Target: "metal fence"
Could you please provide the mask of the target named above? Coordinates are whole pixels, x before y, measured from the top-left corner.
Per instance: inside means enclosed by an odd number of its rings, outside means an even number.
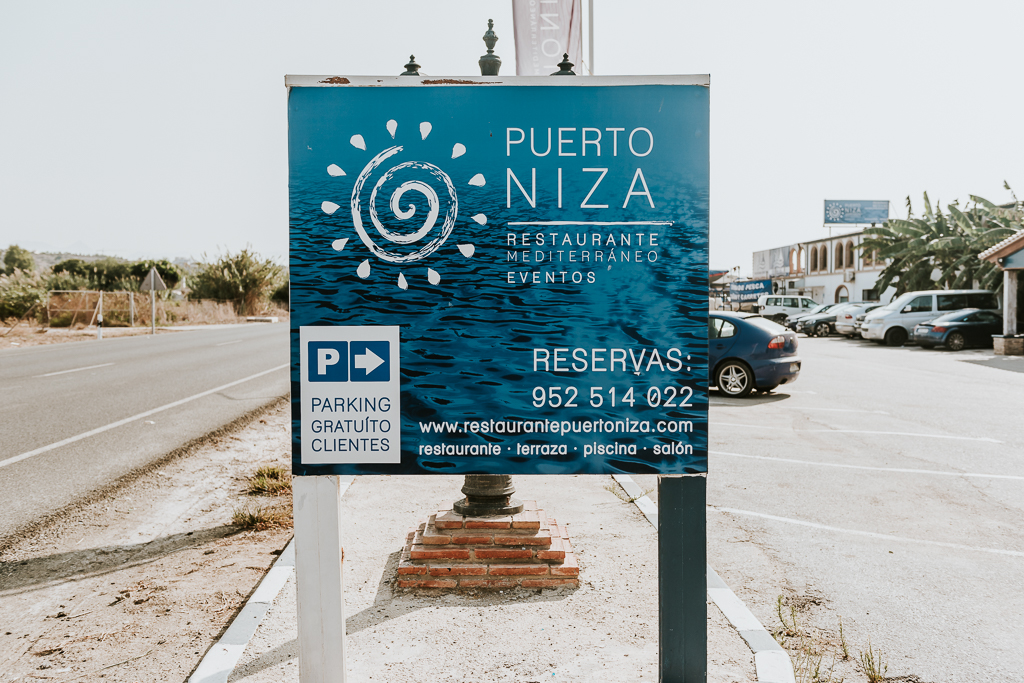
[[[44,322],[51,327],[73,327],[79,324],[89,327],[96,324],[101,314],[104,327],[148,326],[153,324],[150,294],[129,291],[53,290],[48,293]],[[236,322],[239,317],[230,301],[203,300],[189,301],[167,300],[157,296],[155,310],[155,323],[160,326],[184,323],[203,323]]]

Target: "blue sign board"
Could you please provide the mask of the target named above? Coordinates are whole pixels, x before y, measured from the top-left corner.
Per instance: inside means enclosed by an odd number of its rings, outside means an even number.
[[[768,278],[763,280],[756,280],[730,283],[730,297],[733,302],[741,302],[756,301],[761,294],[772,294],[772,283]]]
[[[889,204],[887,200],[882,201],[844,200],[824,200],[824,224],[857,224],[884,223],[889,217]]]
[[[419,474],[698,473],[707,471],[707,327],[708,291],[709,93],[706,77],[431,79],[411,77],[288,77],[293,472],[297,474]]]

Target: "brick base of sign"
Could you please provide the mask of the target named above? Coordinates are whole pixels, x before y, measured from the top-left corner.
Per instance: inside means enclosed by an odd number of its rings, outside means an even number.
[[[440,588],[445,589],[578,587],[579,566],[565,527],[538,509],[535,501],[524,501],[524,512],[513,516],[477,518],[459,515],[450,510],[440,510],[408,533],[397,571],[396,585],[400,588]]]
[[[995,355],[1024,355],[1024,337],[1008,337],[994,336],[993,341],[994,351]]]

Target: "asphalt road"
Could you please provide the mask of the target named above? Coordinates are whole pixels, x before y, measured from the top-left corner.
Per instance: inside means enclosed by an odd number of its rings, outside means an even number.
[[[276,398],[288,394],[288,327],[283,324],[245,325],[7,350],[0,354],[0,539],[134,470]]]
[[[712,393],[709,492],[709,561],[770,630],[779,626],[773,603],[779,594],[801,598],[807,607],[800,619],[837,637],[840,616],[854,657],[870,643],[885,652],[889,677],[917,675],[924,682],[1024,681],[1024,504],[1024,373],[1024,359],[995,359],[990,351],[928,351],[914,347],[890,348],[839,338],[799,338],[803,367],[799,381],[769,397],[737,400]],[[634,477],[644,489],[656,485],[655,477]],[[988,366],[971,362],[988,358]]]

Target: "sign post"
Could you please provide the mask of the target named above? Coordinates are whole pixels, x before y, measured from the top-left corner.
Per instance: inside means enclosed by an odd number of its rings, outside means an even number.
[[[156,335],[156,330],[155,321],[156,317],[155,296],[155,291],[165,291],[167,287],[156,268],[152,267],[140,287],[140,291],[149,291],[151,300],[151,334]]]
[[[443,474],[476,475],[661,473],[662,506],[660,527],[662,680],[691,683],[706,680],[705,475],[707,471],[709,94],[708,76],[555,78],[545,77],[438,79],[412,75],[399,77],[289,76],[290,275],[294,485],[301,669],[304,683],[344,681],[340,530],[336,476],[363,474]]]

